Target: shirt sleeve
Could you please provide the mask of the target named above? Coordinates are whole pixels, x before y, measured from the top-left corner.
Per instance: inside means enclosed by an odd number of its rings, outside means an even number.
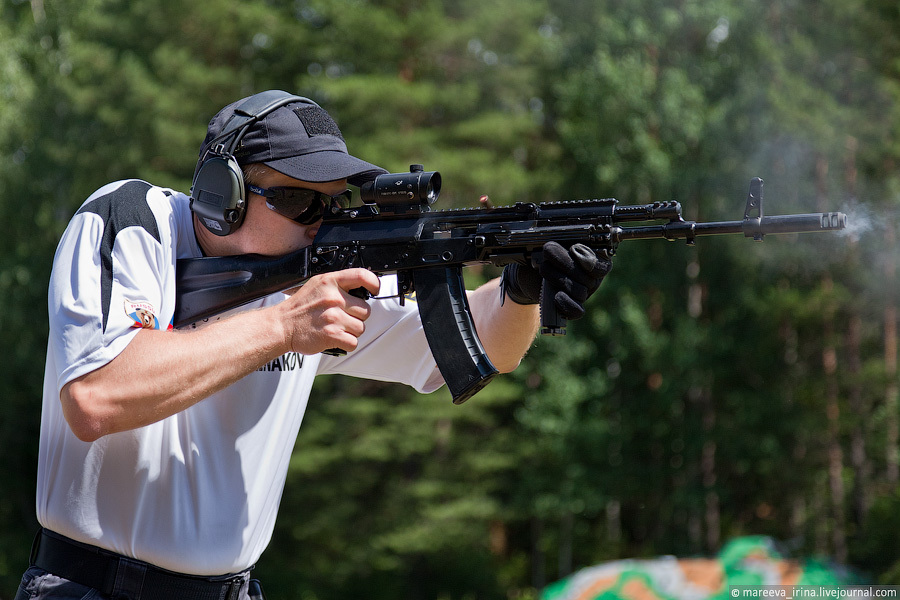
[[[107,185],[90,197],[70,222],[60,241],[54,260],[48,295],[48,306],[50,317],[50,351],[59,367],[57,385],[59,389],[71,380],[105,365],[121,352],[141,328],[165,328],[169,323],[160,312],[164,299],[164,283],[168,275],[156,220],[146,198],[151,186],[143,182],[132,181]]]
[[[342,357],[323,356],[319,364],[319,374],[332,374],[336,373],[375,380],[403,383],[411,386],[420,392],[429,393],[441,387],[444,383],[427,342],[416,302],[407,298],[402,306],[397,296],[371,301],[372,313],[365,323],[365,332],[359,339],[359,345],[356,350]],[[397,294],[397,282],[395,276],[382,277],[381,297]]]

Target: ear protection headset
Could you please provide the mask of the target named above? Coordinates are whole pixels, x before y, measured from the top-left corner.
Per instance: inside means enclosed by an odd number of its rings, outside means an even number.
[[[310,100],[278,90],[269,90],[250,97],[234,109],[234,114],[223,127],[223,133],[211,140],[195,171],[191,192],[190,207],[207,229],[216,235],[224,236],[234,232],[241,226],[246,212],[245,184],[242,169],[233,155],[248,131],[259,121],[282,106],[297,102],[313,104]]]

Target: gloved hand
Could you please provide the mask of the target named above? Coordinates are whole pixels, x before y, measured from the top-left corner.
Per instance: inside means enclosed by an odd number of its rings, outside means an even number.
[[[536,304],[540,302],[542,281],[546,279],[555,291],[554,298],[557,310],[562,317],[568,320],[580,319],[584,314],[584,303],[598,288],[604,278],[612,268],[612,261],[607,251],[596,253],[583,244],[575,244],[568,250],[556,242],[550,241],[543,246],[543,260],[539,268],[513,263],[505,267],[501,277],[501,294],[508,297],[519,305]]]

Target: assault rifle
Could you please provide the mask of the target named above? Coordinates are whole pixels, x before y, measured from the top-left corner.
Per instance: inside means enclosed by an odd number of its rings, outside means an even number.
[[[434,211],[430,208],[439,195],[441,180],[439,172],[425,172],[421,165],[412,165],[409,173],[383,174],[360,188],[363,205],[346,208],[335,206],[325,216],[312,245],[278,259],[252,255],[182,259],[177,261],[175,328],[181,328],[265,296],[300,285],[314,275],[355,267],[364,267],[378,274],[397,273],[401,303],[414,291],[426,338],[455,403],[462,403],[486,385],[497,372],[485,352],[475,330],[465,292],[461,267],[479,263],[501,266],[515,262],[540,265],[544,243],[553,240],[567,247],[579,242],[597,251],[604,250],[613,254],[621,241],[647,238],[683,239],[691,245],[698,236],[739,233],[761,241],[766,234],[840,230],[846,226],[847,216],[839,212],[769,216],[763,215],[763,180],[752,179],[743,220],[705,223],[683,220],[680,203],[672,201],[630,206],[619,205],[615,199],[599,199]],[[541,306],[541,332],[557,336],[565,334],[565,320],[558,316],[553,303],[553,291],[543,287]]]

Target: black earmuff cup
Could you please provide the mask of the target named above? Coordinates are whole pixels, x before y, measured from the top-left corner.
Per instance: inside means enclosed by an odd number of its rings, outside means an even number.
[[[203,225],[213,233],[220,236],[228,235],[237,229],[243,221],[246,209],[243,175],[240,167],[233,158],[214,157],[205,161],[197,174],[192,191],[191,209],[197,214]]]

